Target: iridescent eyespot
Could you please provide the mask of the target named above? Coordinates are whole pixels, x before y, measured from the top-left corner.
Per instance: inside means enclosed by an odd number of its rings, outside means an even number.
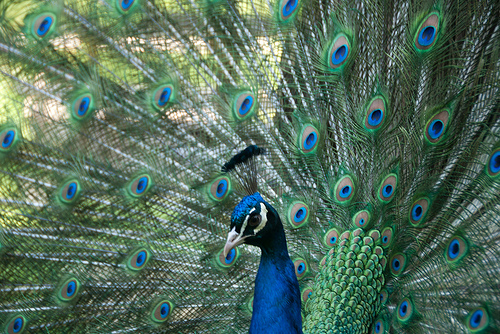
[[[224,200],[229,193],[231,189],[231,182],[229,178],[225,176],[222,176],[213,181],[209,189],[209,194],[211,198],[217,201],[221,201]]]
[[[115,2],[119,12],[122,14],[126,14],[132,12],[139,4],[140,0],[116,0],[116,2]]]
[[[163,323],[168,320],[169,316],[171,315],[174,308],[174,306],[172,302],[168,300],[161,300],[161,301],[155,304],[151,313],[151,318],[153,322],[158,323]]]
[[[398,254],[393,255],[390,261],[391,265],[391,273],[396,276],[400,276],[404,270],[406,266],[406,259],[405,255],[401,253],[396,253]]]
[[[308,207],[305,203],[298,201],[292,203],[289,207],[288,212],[288,220],[292,227],[294,228],[298,228],[303,226],[308,223],[309,213],[309,209]]]
[[[334,188],[335,194],[335,199],[337,203],[342,204],[347,204],[351,201],[354,196],[355,190],[353,179],[349,176],[344,176],[338,181],[337,182]]]
[[[381,244],[383,248],[386,248],[390,246],[392,242],[393,235],[393,231],[392,227],[386,227],[382,232]]]
[[[305,260],[299,258],[294,260],[295,272],[298,280],[302,279],[308,272],[308,266]]]
[[[456,263],[464,257],[467,253],[469,249],[468,243],[462,237],[456,236],[451,239],[448,243],[445,254],[446,258],[449,263]]]
[[[56,23],[57,19],[55,13],[42,13],[34,18],[32,28],[32,34],[39,39],[41,39],[51,34],[54,30]]]
[[[58,292],[57,296],[61,301],[66,302],[73,300],[78,294],[78,292],[80,288],[80,282],[75,278],[70,278],[65,280],[59,289]]]
[[[500,148],[496,148],[492,153],[489,158],[487,165],[487,174],[491,177],[497,177],[500,173]]]
[[[431,13],[426,17],[420,25],[415,35],[414,42],[415,47],[419,50],[423,51],[428,50],[432,47],[437,39],[439,31],[439,23],[440,19],[437,13]]]
[[[400,303],[397,309],[397,316],[398,320],[404,323],[408,322],[411,318],[413,314],[414,310],[413,304],[409,298],[404,298]]]
[[[364,126],[367,130],[371,131],[375,131],[381,128],[384,122],[386,115],[386,104],[384,99],[380,96],[379,96],[372,99],[365,113],[364,122]]]
[[[25,331],[26,326],[26,322],[27,322],[25,317],[21,315],[18,315],[14,317],[7,323],[6,329],[6,333],[9,334],[20,334]]]
[[[135,198],[138,198],[146,194],[151,187],[152,186],[152,182],[151,177],[147,174],[142,174],[132,179],[129,183],[127,188],[128,194]]]
[[[354,215],[352,220],[354,225],[357,227],[365,229],[369,226],[371,216],[369,212],[366,210],[361,210]]]
[[[281,0],[280,3],[280,17],[282,21],[285,21],[291,18],[297,12],[299,8],[300,0]]]
[[[380,296],[379,297],[381,305],[383,305],[387,302],[388,298],[388,293],[386,289],[382,289],[380,293]]]
[[[417,226],[423,222],[424,222],[429,206],[429,199],[427,198],[421,198],[414,202],[410,210],[410,214],[409,215],[410,221],[413,226]]]
[[[319,142],[319,133],[317,129],[313,126],[308,124],[303,127],[299,137],[299,143],[300,151],[306,154],[315,152]]]
[[[386,326],[384,321],[380,319],[377,319],[374,324],[374,325],[372,333],[378,334],[382,334],[386,332],[385,331]]]
[[[246,119],[253,115],[255,110],[256,102],[254,95],[250,92],[246,91],[247,92],[240,93],[234,101],[233,106],[233,113],[238,120]]]
[[[323,240],[326,246],[331,248],[335,247],[338,243],[339,241],[339,237],[340,233],[339,232],[336,228],[332,228],[325,233],[324,238]]]
[[[428,141],[433,144],[437,143],[442,139],[447,127],[450,115],[449,111],[446,109],[436,114],[426,123],[425,132],[425,136]]]
[[[396,174],[390,174],[385,177],[385,178],[381,183],[381,184],[378,191],[378,197],[381,202],[385,203],[389,203],[393,198],[396,190],[398,179]]]
[[[220,266],[224,268],[228,268],[234,265],[239,257],[240,255],[239,250],[236,248],[232,248],[229,253],[225,256],[223,250],[220,251],[218,257],[218,262],[217,262]]]
[[[469,313],[467,317],[466,322],[467,327],[470,332],[475,333],[482,331],[488,327],[489,326],[490,318],[488,313],[486,309],[481,307],[476,309],[475,309],[470,312]]]
[[[168,106],[169,102],[172,102],[174,95],[174,89],[173,85],[169,84],[166,84],[159,87],[154,91],[152,104],[157,110],[161,110],[167,106]]]
[[[81,189],[81,187],[79,181],[75,179],[71,179],[73,180],[66,181],[61,188],[59,195],[59,199],[64,203],[66,204],[70,204],[74,203],[78,199]]]
[[[88,93],[79,96],[75,99],[71,105],[71,117],[77,121],[82,121],[87,119],[91,116],[94,109],[94,101],[92,95]]]
[[[130,270],[137,271],[143,269],[149,260],[151,256],[150,251],[144,248],[140,248],[132,253],[128,258],[127,262],[127,266]]]
[[[13,127],[8,127],[0,131],[0,153],[6,153],[12,150],[15,146],[19,138],[17,129]]]
[[[330,48],[329,55],[329,64],[330,68],[335,69],[339,68],[346,63],[350,53],[350,44],[348,38],[343,34],[339,34],[334,40]]]
[[[303,304],[309,299],[312,294],[312,290],[313,291],[311,287],[306,287],[302,289],[301,294],[301,299]]]

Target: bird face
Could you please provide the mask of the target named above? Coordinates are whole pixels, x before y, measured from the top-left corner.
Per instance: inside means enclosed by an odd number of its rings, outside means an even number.
[[[260,194],[257,192],[252,195],[244,197],[234,210],[231,217],[231,231],[229,232],[226,244],[224,248],[224,257],[231,251],[231,249],[243,243],[259,246],[266,235],[267,231],[272,228],[275,220],[276,211],[267,203],[263,199]]]

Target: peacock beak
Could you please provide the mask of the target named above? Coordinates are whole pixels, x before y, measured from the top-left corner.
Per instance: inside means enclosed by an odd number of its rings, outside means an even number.
[[[244,243],[244,239],[247,237],[244,237],[238,233],[236,232],[236,228],[234,227],[228,234],[227,241],[224,247],[224,257],[226,257],[233,248],[243,243]]]

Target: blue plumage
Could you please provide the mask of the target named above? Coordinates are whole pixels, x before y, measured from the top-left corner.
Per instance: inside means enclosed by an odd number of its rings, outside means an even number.
[[[293,264],[289,257],[286,247],[286,243],[283,233],[283,237],[278,235],[274,237],[275,243],[275,249],[262,249],[262,254],[260,264],[255,283],[254,307],[250,329],[250,333],[255,334],[302,333],[301,307],[299,287]]]
[[[233,211],[231,229],[226,246],[227,254],[234,247],[244,242],[259,247],[262,253],[259,268],[255,282],[254,304],[250,330],[252,334],[302,333],[301,304],[299,286],[294,266],[289,256],[284,229],[277,211],[263,199],[258,192],[243,198]]]

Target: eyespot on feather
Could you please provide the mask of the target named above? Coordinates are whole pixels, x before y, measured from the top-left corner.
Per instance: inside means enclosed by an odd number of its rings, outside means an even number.
[[[298,280],[300,280],[308,274],[309,269],[308,265],[306,261],[300,258],[296,258],[298,259],[294,259],[293,264],[294,262],[295,272]]]
[[[434,46],[439,34],[440,16],[435,12],[426,16],[420,25],[415,35],[414,40],[414,45],[417,50],[424,51],[430,50]]]
[[[66,181],[60,189],[61,189],[59,193],[59,199],[62,203],[67,204],[71,204],[75,203],[78,199],[81,191],[81,187],[79,181],[75,179],[71,179],[71,180]]]
[[[386,327],[387,327],[384,321],[380,318],[374,322],[372,333],[375,334],[381,334],[386,333]]]
[[[494,150],[489,157],[488,161],[486,165],[486,171],[488,175],[489,176],[493,178],[498,177],[499,174],[500,176],[500,147]]]
[[[340,33],[334,40],[331,45],[329,53],[328,52],[329,67],[336,70],[342,67],[347,61],[349,57],[351,49],[350,43],[346,35]]]
[[[391,273],[395,276],[400,276],[404,270],[406,266],[406,262],[407,260],[405,255],[401,253],[397,253],[391,257],[390,264]]]
[[[335,199],[335,201],[339,204],[347,204],[351,201],[354,196],[355,190],[355,186],[353,180],[350,176],[345,176],[341,178],[337,182],[334,188],[335,194],[334,193]]]
[[[387,227],[382,231],[381,240],[381,245],[383,248],[387,248],[391,245],[393,238],[393,232],[394,234],[392,227]]]
[[[387,175],[380,185],[378,192],[378,197],[381,202],[385,203],[389,203],[393,198],[396,191],[396,190],[398,179],[396,174],[390,173],[392,174]]]
[[[279,15],[280,19],[284,22],[294,17],[299,10],[300,6],[300,0],[280,0],[279,5]]]
[[[369,225],[371,217],[370,213],[366,210],[361,210],[354,215],[352,220],[355,227],[366,229]]]
[[[13,150],[18,142],[19,138],[18,130],[14,127],[9,126],[5,128],[0,131],[0,153],[7,153]]]
[[[307,302],[307,301],[310,297],[312,295],[312,291],[313,291],[311,287],[306,287],[302,289],[301,294],[301,299],[303,304]]]
[[[303,226],[308,223],[309,213],[309,209],[307,205],[303,202],[299,201],[295,201],[289,206],[288,213],[288,220],[292,228],[298,228]]]
[[[116,2],[116,6],[118,10],[121,14],[126,14],[131,12],[138,6],[139,0],[115,0]]]
[[[231,250],[227,255],[225,258],[224,255],[223,249],[221,249],[217,256],[217,264],[222,268],[226,269],[231,267],[235,264],[238,259],[240,255],[239,249],[235,247],[231,249]]]
[[[212,199],[216,201],[221,201],[225,199],[231,190],[231,182],[229,178],[225,176],[223,176],[214,180],[211,185],[209,189],[209,194]]]
[[[76,278],[72,277],[70,278],[65,280],[59,289],[57,295],[60,301],[64,302],[68,302],[74,300],[78,295],[79,290],[81,285],[79,281]]]
[[[381,305],[383,305],[387,302],[389,295],[387,290],[386,289],[382,289],[380,293],[380,301]]]
[[[409,214],[410,221],[413,226],[417,226],[424,222],[427,213],[429,208],[429,199],[425,197],[419,199],[412,204]]]
[[[319,132],[315,127],[310,124],[306,124],[303,128],[299,136],[299,145],[301,153],[307,154],[315,152],[318,146],[319,140]]]
[[[48,12],[40,14],[35,17],[32,22],[31,33],[34,36],[38,39],[42,39],[50,35],[54,30],[57,22],[57,18],[55,14]]]
[[[380,129],[383,125],[386,117],[386,105],[385,101],[382,96],[377,96],[371,100],[370,104],[366,110],[364,120],[364,127],[369,131],[376,131]]]
[[[159,111],[168,106],[172,101],[174,97],[175,93],[173,85],[169,84],[164,84],[159,87],[154,91],[152,99],[152,103],[153,107]]]
[[[82,94],[75,98],[71,104],[70,110],[70,114],[73,119],[77,121],[83,121],[88,119],[91,117],[94,110],[94,99],[90,93]]]
[[[339,232],[336,228],[332,228],[326,232],[323,239],[324,243],[327,247],[332,248],[336,246],[339,242],[340,239],[339,238],[340,233]]]
[[[153,322],[160,324],[166,322],[172,313],[174,306],[172,302],[168,300],[165,299],[155,304],[151,313],[151,318]]]
[[[150,259],[151,255],[148,249],[144,248],[140,248],[132,252],[129,256],[127,260],[127,266],[130,270],[135,271],[139,271],[145,268],[146,265]]]
[[[253,94],[249,92],[243,92],[236,98],[233,104],[233,112],[238,120],[243,120],[251,117],[254,113],[256,103],[255,98]]]
[[[482,331],[486,329],[489,325],[490,321],[490,317],[486,309],[482,307],[471,310],[467,317],[466,321],[466,325],[469,331],[473,333],[477,333]]]
[[[8,334],[19,334],[23,333],[26,328],[27,323],[26,318],[22,315],[17,315],[10,319],[12,320],[7,322],[7,324],[5,328],[5,332]]]
[[[135,198],[138,198],[144,195],[148,192],[152,185],[152,181],[151,177],[147,174],[141,174],[130,181],[127,187],[127,190],[128,194]]]
[[[465,239],[459,236],[454,236],[456,237],[451,238],[447,245],[445,252],[445,257],[448,263],[453,264],[457,263],[467,255],[469,248],[469,246]]]
[[[397,317],[399,321],[405,324],[409,322],[412,317],[414,313],[414,306],[412,302],[409,298],[404,298],[399,304],[397,310]]]
[[[449,120],[450,115],[449,110],[445,109],[436,114],[426,123],[425,132],[425,137],[429,143],[434,144],[438,143],[443,137],[446,131]]]

